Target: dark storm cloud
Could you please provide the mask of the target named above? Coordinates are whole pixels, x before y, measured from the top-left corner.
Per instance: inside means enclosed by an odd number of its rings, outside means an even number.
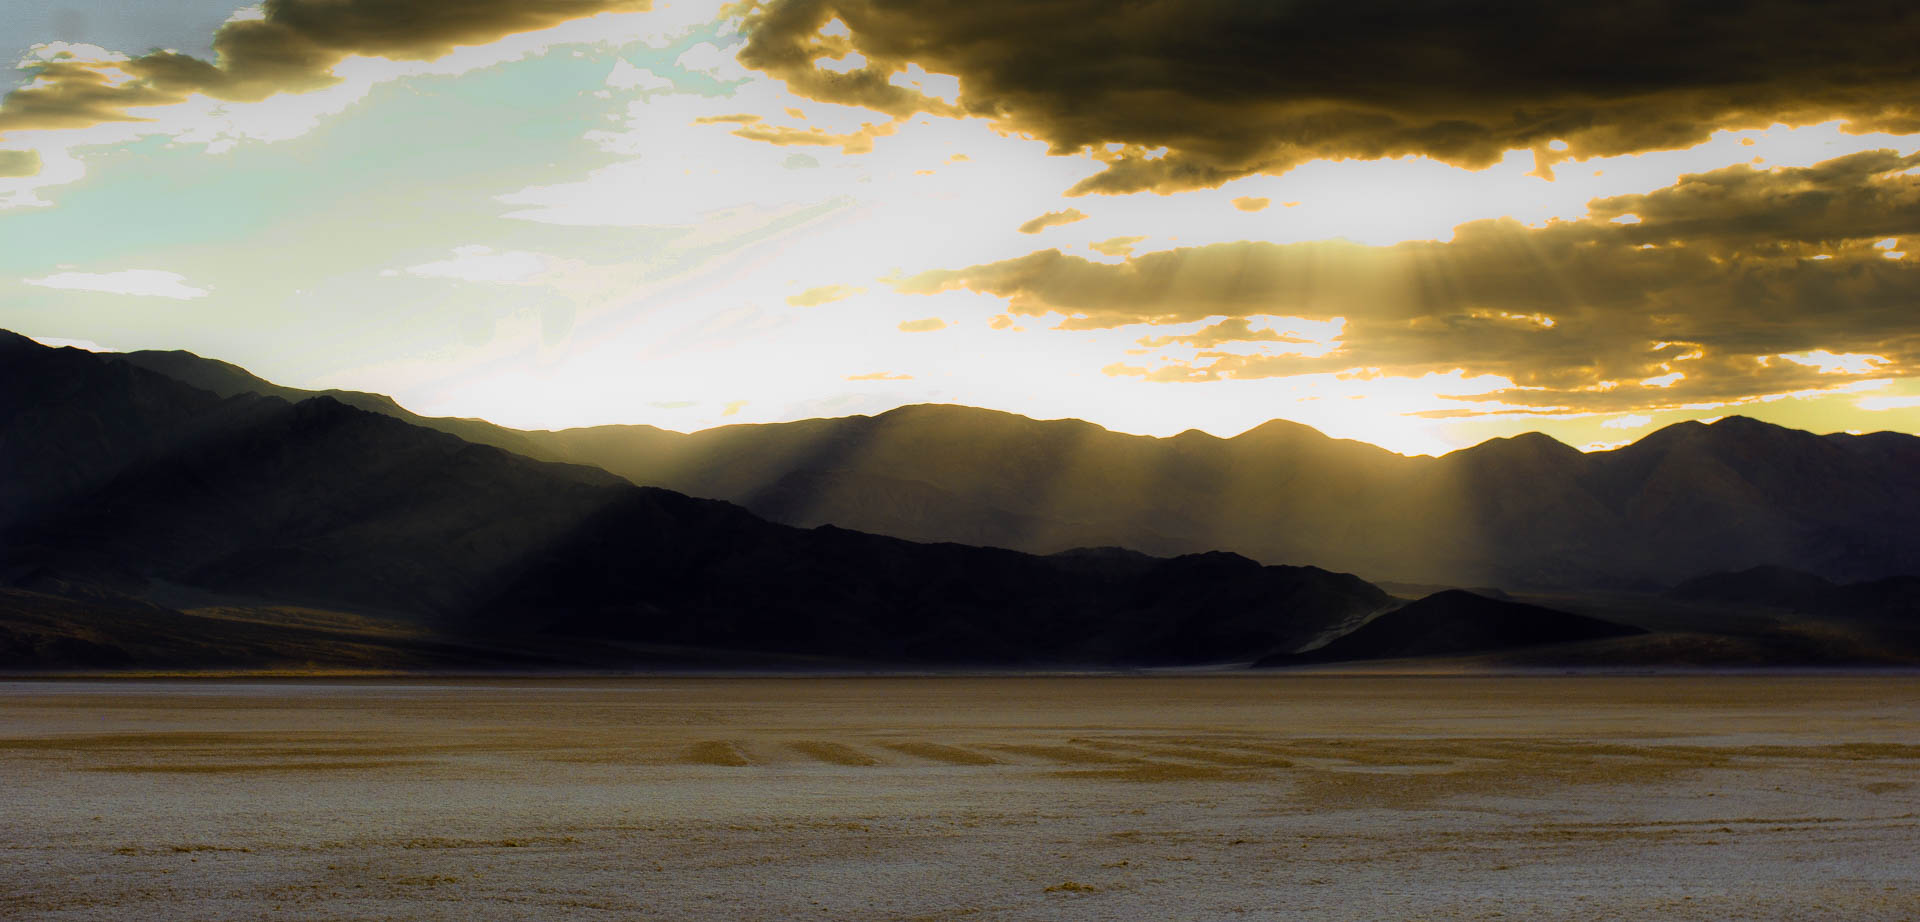
[[[1284,244],[1245,242],[1153,252],[1106,264],[1048,249],[998,263],[922,273],[895,283],[905,293],[972,290],[1005,298],[1010,314],[1060,315],[1062,329],[1099,329],[1275,315],[1347,322],[1334,351],[1319,357],[1271,346],[1252,354],[1206,351],[1228,342],[1274,341],[1270,331],[1220,321],[1189,337],[1148,337],[1148,346],[1187,343],[1204,351],[1153,367],[1120,362],[1108,371],[1166,381],[1253,378],[1368,369],[1403,375],[1452,370],[1509,377],[1519,388],[1495,395],[1503,403],[1593,409],[1674,405],[1830,385],[1846,378],[1779,356],[1818,350],[1885,357],[1876,374],[1920,375],[1920,157],[1877,150],[1802,168],[1761,171],[1743,165],[1691,176],[1654,193],[1595,200],[1586,219],[1531,228],[1506,218],[1462,224],[1448,242],[1423,241],[1380,247],[1337,241]]]
[[[897,117],[923,112],[983,117],[1049,142],[1055,153],[1092,152],[1107,168],[1074,188],[1075,193],[1167,192],[1213,186],[1248,174],[1281,172],[1310,159],[1425,155],[1460,166],[1486,167],[1510,150],[1534,149],[1544,161],[1690,147],[1717,130],[1845,119],[1852,131],[1920,132],[1920,5],[1906,0],[1722,0],[1710,3],[1477,0],[1414,3],[1346,0],[1213,0],[1119,3],[1108,0],[1024,0],[1012,4],[941,0],[767,0],[748,12],[749,42],[738,58],[812,99],[866,107]],[[889,82],[910,63],[961,79],[957,105]],[[866,66],[841,74],[818,65],[858,52]],[[820,33],[836,18],[850,29],[848,37]],[[1547,150],[1556,139],[1567,143],[1564,155]]]
[[[138,120],[128,108],[177,102],[196,92],[231,101],[257,101],[278,93],[308,91],[334,84],[331,68],[345,57],[357,54],[402,59],[431,59],[462,45],[483,44],[511,34],[539,29],[600,12],[646,10],[649,0],[266,0],[264,19],[224,23],[214,35],[212,61],[170,51],[158,51],[109,64],[60,59],[37,65],[33,82],[8,94],[0,104],[0,132],[25,129],[82,127],[102,122]]]

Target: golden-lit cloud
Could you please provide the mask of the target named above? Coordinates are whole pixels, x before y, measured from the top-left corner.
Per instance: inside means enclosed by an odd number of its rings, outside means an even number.
[[[1087,215],[1077,209],[1071,208],[1063,210],[1045,213],[1029,220],[1018,226],[1017,230],[1024,234],[1037,234],[1051,227],[1069,224],[1088,219]]]
[[[858,129],[847,132],[831,132],[816,126],[800,127],[767,123],[753,116],[754,121],[734,130],[731,134],[744,139],[781,146],[815,146],[838,147],[846,154],[871,153],[875,138],[888,136],[898,132],[899,120],[883,123],[863,123]],[[727,120],[739,120],[738,115]]]
[[[84,46],[46,46],[28,66],[32,79],[0,100],[0,134],[17,130],[80,128],[104,122],[143,120],[136,108],[181,102],[197,94],[232,102],[255,102],[277,94],[313,91],[339,82],[332,69],[349,56],[362,55],[401,60],[431,60],[462,46],[478,45],[599,13],[645,11],[648,0],[265,0],[257,18],[237,17],[221,26],[213,38],[214,60],[210,61],[164,49],[133,57]]]
[[[870,373],[845,376],[845,380],[852,381],[906,381],[913,380],[913,376],[906,374],[898,374],[886,372],[874,372]]]
[[[1845,120],[1853,131],[1920,132],[1920,70],[1912,65],[1920,8],[1891,0],[1834,5],[1808,0],[1739,0],[1718,4],[1531,3],[1374,5],[1328,0],[1115,5],[1095,0],[1036,0],[1015,4],[930,4],[900,0],[748,0],[740,63],[777,78],[802,97],[874,110],[898,118],[920,113],[987,118],[1001,129],[1042,138],[1056,154],[1086,154],[1104,163],[1104,171],[1073,186],[1072,194],[1155,192],[1211,187],[1251,174],[1283,172],[1309,160],[1423,155],[1463,167],[1486,168],[1511,150],[1533,150],[1543,172],[1558,161],[1694,146],[1718,130]],[[896,79],[913,68],[957,78],[959,92],[952,101]]]
[[[1231,204],[1238,210],[1246,212],[1259,212],[1271,206],[1271,199],[1266,197],[1241,196],[1231,200]]]
[[[897,328],[903,332],[930,332],[946,329],[948,324],[944,319],[934,316],[900,323]]]
[[[31,176],[39,172],[41,165],[41,158],[37,151],[0,150],[0,178],[11,177]]]
[[[811,288],[786,298],[787,305],[799,307],[813,307],[842,300],[865,292],[866,288],[836,284],[830,284]]]
[[[1253,329],[1249,317],[1227,317],[1216,323],[1205,327],[1191,334],[1149,337],[1139,340],[1139,345],[1148,348],[1162,348],[1172,345],[1182,345],[1205,349],[1216,348],[1228,343],[1271,342],[1298,344],[1311,343],[1315,341],[1269,328]]]
[[[1090,249],[1107,256],[1120,257],[1130,256],[1133,252],[1135,245],[1147,239],[1145,236],[1120,236],[1094,242],[1088,245]]]
[[[1060,329],[1077,330],[1213,322],[1194,334],[1145,337],[1144,347],[1191,347],[1191,355],[1113,363],[1106,373],[1158,381],[1210,381],[1338,372],[1408,376],[1447,371],[1504,377],[1512,386],[1456,398],[1498,406],[1618,412],[1827,388],[1866,376],[1920,375],[1920,260],[1892,256],[1920,246],[1920,156],[1877,150],[1794,169],[1760,170],[1744,165],[1693,175],[1655,192],[1594,200],[1587,217],[1533,228],[1505,218],[1462,224],[1451,240],[1368,246],[1337,240],[1287,244],[1240,242],[1145,253],[1111,265],[1050,250],[962,269],[924,272],[894,283],[904,293],[969,290],[1004,298],[1009,315],[1057,316]],[[1257,316],[1345,322],[1330,350],[1248,320]]]

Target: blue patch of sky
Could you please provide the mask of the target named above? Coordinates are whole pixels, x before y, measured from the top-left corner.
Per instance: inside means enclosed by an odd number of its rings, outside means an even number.
[[[582,137],[588,130],[614,128],[634,93],[596,96],[618,55],[671,81],[679,92],[727,96],[734,85],[675,66],[673,60],[700,42],[728,43],[716,28],[705,28],[659,49],[637,44],[618,49],[573,46],[453,77],[412,78],[376,86],[364,99],[297,138],[276,142],[244,141],[219,155],[162,137],[86,152],[88,175],[77,183],[41,190],[53,207],[0,212],[0,232],[11,244],[0,250],[0,324],[57,335],[154,343],[197,343],[252,352],[296,377],[324,372],[311,347],[332,339],[383,340],[393,355],[437,346],[445,335],[482,339],[497,317],[534,307],[555,330],[569,327],[571,310],[532,290],[378,274],[447,257],[453,246],[476,243],[642,267],[644,277],[670,277],[846,206],[838,201],[792,214],[729,244],[675,251],[685,228],[566,227],[502,218],[511,209],[493,197],[528,186],[573,181],[616,158]],[[164,302],[33,288],[17,280],[56,271],[63,263],[81,271],[152,268],[177,271],[214,292],[193,302]],[[263,332],[278,328],[288,355],[257,354]]]
[[[696,28],[662,49],[642,48],[640,54],[627,53],[626,58],[635,66],[649,69],[672,82],[677,91],[710,97],[727,96],[752,78],[730,81],[720,80],[709,74],[680,67],[673,62],[691,48],[707,42],[725,49],[741,40],[736,34],[722,34],[723,25],[717,23],[710,23]]]
[[[537,58],[507,63],[455,77],[416,78],[383,84],[346,112],[326,118],[300,138],[274,142],[245,141],[220,155],[160,137],[87,153],[88,175],[76,183],[42,190],[54,207],[0,212],[0,231],[14,244],[0,250],[0,275],[43,270],[59,263],[117,264],[159,248],[223,247],[264,235],[298,235],[309,225],[376,223],[379,237],[391,241],[397,226],[419,224],[438,246],[450,220],[471,228],[508,210],[491,196],[536,184],[567,181],[616,158],[581,138],[587,130],[612,126],[607,117],[622,112],[626,100],[594,97],[614,59],[603,52],[576,57],[564,46]],[[675,52],[641,49],[638,66],[651,66]],[[334,245],[353,250],[351,239]],[[524,223],[502,222],[503,230]]]
[[[90,271],[166,262],[166,254],[202,248],[257,250],[266,237],[294,246],[315,229],[363,229],[357,238],[334,239],[321,251],[302,246],[306,256],[376,258],[391,263],[395,244],[411,243],[423,258],[440,258],[449,246],[479,238],[508,247],[532,234],[590,249],[600,240],[623,252],[671,234],[559,228],[498,219],[508,209],[492,197],[532,185],[570,181],[617,158],[581,137],[624,111],[628,95],[617,91],[607,100],[594,95],[618,56],[669,79],[682,92],[724,96],[732,85],[674,66],[673,60],[698,43],[728,41],[710,24],[660,49],[637,44],[613,51],[564,45],[539,56],[450,77],[411,78],[375,86],[368,97],[298,138],[275,142],[245,141],[220,155],[158,136],[86,154],[88,175],[76,183],[42,190],[54,207],[0,212],[0,231],[14,244],[0,250],[0,280],[71,264]],[[445,240],[450,225],[470,233],[466,241]]]
[[[90,44],[135,56],[161,47],[204,58],[210,55],[213,33],[234,11],[248,4],[231,0],[9,0],[0,16],[0,54],[7,65],[24,57],[33,45],[57,41]],[[0,70],[0,93],[23,84],[32,76],[24,71]]]

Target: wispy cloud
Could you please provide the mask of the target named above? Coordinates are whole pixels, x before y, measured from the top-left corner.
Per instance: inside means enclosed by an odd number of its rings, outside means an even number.
[[[1088,215],[1074,208],[1045,213],[1021,224],[1017,229],[1021,234],[1036,234],[1048,228],[1077,222],[1088,219]]]
[[[189,285],[184,276],[171,271],[144,269],[132,269],[104,273],[60,272],[40,278],[22,279],[25,284],[48,288],[124,295],[167,298],[178,300],[201,298],[209,294],[209,289]]]
[[[898,324],[898,329],[903,332],[931,332],[945,329],[950,325],[942,318],[935,316],[908,321]]]
[[[455,247],[452,258],[407,267],[406,272],[417,277],[447,279],[483,283],[517,285],[540,284],[565,271],[568,262],[547,255],[523,251],[498,251],[483,244]]]
[[[811,288],[786,298],[786,302],[791,306],[812,307],[843,300],[865,292],[866,288],[837,284],[830,284]]]

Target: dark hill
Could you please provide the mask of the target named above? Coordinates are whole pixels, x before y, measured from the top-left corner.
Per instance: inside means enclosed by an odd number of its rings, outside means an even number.
[[[1318,648],[1300,653],[1278,654],[1255,664],[1262,667],[1365,660],[1445,656],[1606,639],[1645,633],[1641,629],[1528,604],[1486,598],[1459,589],[1436,593],[1381,616]]]

